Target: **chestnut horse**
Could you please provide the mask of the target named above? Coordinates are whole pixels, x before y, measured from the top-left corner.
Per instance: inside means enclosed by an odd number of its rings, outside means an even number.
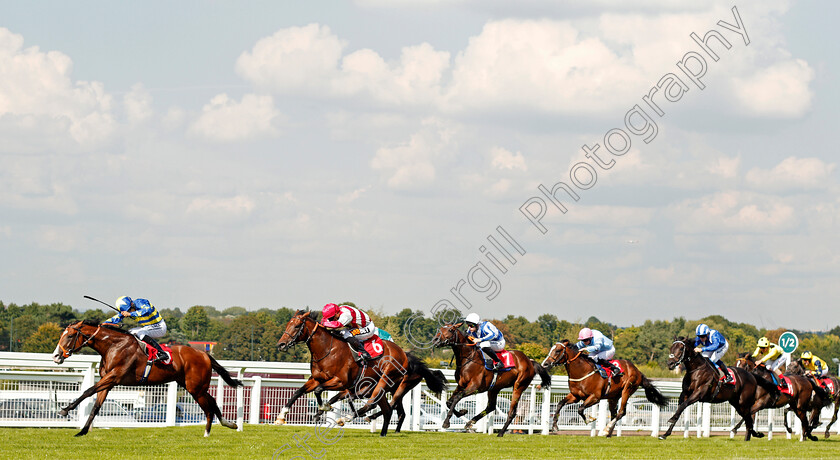
[[[392,413],[391,406],[385,397],[386,393],[391,391],[395,400],[401,399],[409,386],[406,377],[411,369],[416,368],[401,348],[391,341],[383,341],[385,349],[382,356],[371,362],[361,366],[354,361],[352,353],[347,343],[323,327],[318,321],[318,313],[298,310],[288,323],[285,330],[278,343],[281,350],[286,350],[295,343],[305,343],[309,349],[311,358],[310,364],[311,376],[291,397],[281,411],[276,423],[284,424],[286,415],[296,400],[306,393],[314,392],[319,406],[319,411],[317,415],[332,408],[322,402],[321,393],[326,390],[348,390],[356,395],[368,395],[368,401],[357,413],[363,415],[378,405],[384,418],[380,436],[386,436]],[[434,378],[430,374],[427,383]]]
[[[760,409],[778,408],[788,406],[788,411],[793,411],[800,420],[803,428],[803,437],[816,441],[816,437],[812,436],[806,412],[812,408],[812,396],[814,392],[812,384],[808,379],[800,375],[785,375],[789,378],[791,395],[779,391],[772,382],[772,371],[763,364],[758,364],[749,352],[739,354],[736,363],[736,367],[746,369],[754,374],[759,385],[756,391],[756,403],[751,410],[751,417]],[[732,430],[734,434],[745,420],[741,420]],[[813,405],[821,407],[823,401],[818,399]],[[787,424],[787,416],[784,420],[785,428],[791,431]],[[770,385],[762,385],[762,380]]]
[[[668,368],[672,370],[681,364],[685,366],[686,372],[682,382],[682,391],[679,398],[679,405],[673,416],[669,420],[670,425],[666,432],[658,438],[665,440],[671,433],[681,414],[687,407],[696,402],[705,402],[716,403],[729,402],[746,423],[746,431],[745,440],[749,441],[752,435],[762,437],[754,429],[752,414],[758,385],[756,377],[746,369],[738,368],[731,368],[735,374],[735,384],[723,384],[718,377],[719,373],[717,368],[711,361],[695,351],[694,338],[679,337],[675,339],[670,348],[668,363]]]
[[[573,344],[566,339],[554,345],[541,365],[548,369],[561,364],[565,366],[569,379],[569,395],[558,404],[552,420],[552,430],[557,431],[558,414],[565,405],[583,401],[578,411],[579,415],[588,423],[584,410],[603,399],[608,399],[611,420],[600,433],[610,437],[616,424],[625,414],[629,398],[641,385],[644,389],[647,400],[661,407],[667,405],[668,400],[632,362],[625,360],[618,360],[624,373],[617,381],[613,378],[608,379],[601,377],[595,363]],[[620,399],[621,407],[617,408]]]
[[[485,369],[483,355],[459,328],[463,323],[448,324],[440,328],[434,338],[437,347],[452,346],[456,363],[455,377],[457,387],[447,402],[449,410],[442,426],[448,429],[450,417],[454,414],[459,417],[466,414],[466,410],[455,410],[456,405],[462,398],[486,391],[488,395],[488,403],[486,408],[475,416],[466,424],[465,429],[470,431],[474,423],[495,410],[498,392],[503,388],[514,387],[507,419],[498,436],[502,437],[516,414],[517,406],[522,393],[529,386],[535,375],[540,374],[542,387],[547,388],[551,385],[551,378],[547,371],[538,363],[532,360],[520,351],[512,351],[517,365],[510,370],[499,373]]]
[[[87,320],[71,323],[63,332],[53,354],[53,361],[59,364],[85,346],[90,347],[102,356],[99,371],[101,378],[99,382],[84,391],[80,397],[61,410],[58,414],[65,416],[85,399],[98,392],[97,397],[86,424],[76,436],[81,436],[86,434],[111,389],[118,385],[153,385],[175,381],[189,392],[205,413],[206,418],[205,437],[209,436],[214,414],[225,427],[236,429],[237,425],[224,418],[215,400],[209,393],[212,370],[216,371],[221,378],[232,387],[243,386],[242,382],[231,377],[228,371],[207,353],[188,346],[172,345],[171,364],[165,365],[155,362],[146,380],[141,382],[148,359],[146,353],[136,337],[118,327]]]
[[[830,393],[824,388],[818,384],[812,375],[808,375],[808,379],[814,388],[815,394],[822,400],[822,404],[814,404],[811,415],[810,425],[812,430],[819,426],[819,419],[822,408],[833,402],[834,405],[832,418],[826,427],[825,438],[829,438],[830,434],[829,430],[836,421],[838,417],[838,409],[840,409],[840,381],[837,377],[831,376],[828,377],[832,383],[834,391]],[[807,370],[802,365],[799,360],[793,360],[786,370],[787,374],[807,376]],[[789,433],[791,428],[788,428]]]

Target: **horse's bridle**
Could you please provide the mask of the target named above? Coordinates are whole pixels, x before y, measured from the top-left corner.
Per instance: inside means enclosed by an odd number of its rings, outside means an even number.
[[[301,343],[297,341],[305,329],[306,320],[310,319],[307,314],[304,314],[297,317],[301,320],[301,324],[294,336],[285,331],[284,332],[280,339],[287,335],[291,337],[291,339],[284,348],[285,351],[292,345],[296,343]],[[321,324],[313,320],[315,325],[309,335],[302,343],[308,345],[314,336],[318,328]],[[334,336],[330,334],[331,337],[330,346],[325,355],[315,360],[313,355],[312,363],[318,362],[329,356],[332,349],[332,343]]]
[[[444,341],[437,340],[440,335],[440,330],[435,336],[437,342],[439,346],[464,346],[473,347],[473,353],[466,357],[465,356],[466,362],[462,365],[466,365],[470,362],[481,362],[480,360],[478,361],[471,356],[477,352],[478,352],[478,347],[475,346],[476,344],[472,342],[463,342],[461,343],[457,342],[453,339],[448,339]],[[448,324],[441,327],[446,328],[453,331],[453,336],[457,337],[456,331],[461,332],[454,324]],[[453,354],[453,359],[455,357]]]
[[[682,364],[685,359],[686,361],[686,347],[687,347],[684,341],[676,340],[672,343],[672,347],[675,344],[681,344],[683,347],[682,352],[680,356],[680,359],[674,364],[674,368],[675,368],[681,364]],[[669,357],[671,359],[675,358],[675,354],[671,353],[670,352]]]
[[[62,358],[66,359],[70,357],[73,353],[79,350],[90,343],[90,342],[99,331],[101,328],[101,324],[92,335],[88,336],[81,332],[81,327],[71,327],[75,332],[72,338],[71,344],[75,344],[78,340],[78,336],[81,335],[85,340],[78,347],[74,347],[68,351],[61,344],[61,340],[59,340],[58,347],[62,352]]]
[[[582,350],[578,350],[578,354],[569,359],[565,359],[562,361],[558,360],[551,361],[547,367],[548,370],[558,365],[565,364],[569,364],[574,361],[578,359],[582,354]],[[567,347],[563,342],[558,342],[553,346],[548,355],[542,364],[545,368],[545,362],[551,357],[554,350],[558,345],[563,348],[561,355],[564,359],[566,356]]]

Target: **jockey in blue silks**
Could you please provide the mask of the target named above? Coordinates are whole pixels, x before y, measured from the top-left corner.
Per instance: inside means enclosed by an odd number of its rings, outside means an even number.
[[[696,329],[695,347],[694,351],[707,358],[718,367],[719,372],[722,374],[721,379],[726,383],[735,383],[731,376],[727,371],[726,365],[722,362],[722,357],[728,349],[728,343],[724,337],[719,331],[712,329],[705,324],[699,324]]]
[[[578,349],[585,352],[599,365],[611,369],[613,373],[613,377],[619,377],[623,374],[620,368],[614,365],[610,362],[614,357],[616,351],[613,342],[599,331],[585,327],[579,331],[579,341],[576,345]]]
[[[504,366],[496,353],[498,351],[503,351],[505,346],[505,340],[502,334],[497,327],[488,321],[481,321],[477,313],[469,313],[465,319],[467,326],[467,335],[476,345],[479,348],[491,358],[494,364],[494,370],[501,370]]]

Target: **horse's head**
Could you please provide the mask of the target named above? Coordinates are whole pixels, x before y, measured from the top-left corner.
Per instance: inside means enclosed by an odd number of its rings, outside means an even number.
[[[453,323],[447,324],[439,328],[433,339],[436,347],[440,347],[463,344],[463,334],[459,329],[463,322],[459,322],[457,323]]]
[[[65,328],[60,337],[56,347],[53,353],[53,361],[57,364],[62,364],[66,358],[70,357],[74,353],[88,344],[96,333],[90,329],[94,328],[98,331],[99,326],[91,322],[76,321]]]
[[[790,374],[801,375],[805,374],[805,368],[798,359],[796,360],[792,360],[786,367],[785,372]]]
[[[690,338],[680,337],[676,337],[669,350],[669,355],[667,363],[668,369],[672,370],[678,367],[679,365],[688,360],[694,355],[694,348]]]
[[[565,339],[553,345],[547,356],[542,362],[542,366],[548,369],[568,362],[568,350],[571,345],[569,341]]]
[[[755,358],[748,352],[742,352],[744,353],[739,353],[736,362],[736,367],[743,368],[747,370],[752,371],[756,366]]]
[[[290,346],[300,341],[303,334],[308,328],[306,323],[310,321],[313,325],[312,333],[314,333],[314,328],[317,323],[317,312],[314,311],[310,312],[302,310],[298,310],[292,318],[288,322],[284,332],[278,342],[278,347],[283,351],[288,350]],[[303,340],[308,341],[311,336],[311,334]]]

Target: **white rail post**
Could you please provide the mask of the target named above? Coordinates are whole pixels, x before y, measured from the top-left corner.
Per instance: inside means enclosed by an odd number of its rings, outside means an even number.
[[[536,385],[531,385],[530,392],[530,397],[528,413],[527,419],[528,427],[528,433],[529,435],[533,434],[534,430],[534,425],[533,420],[536,414]]]
[[[423,384],[421,384],[411,390],[411,427],[412,431],[421,431],[422,428],[421,423],[422,392]]]
[[[165,426],[175,426],[176,422],[177,408],[177,393],[178,387],[175,381],[167,383],[166,403]]]
[[[476,415],[486,408],[488,400],[486,392],[484,393],[478,393],[475,397],[475,401]],[[486,433],[488,426],[488,418],[492,414],[488,414],[478,421],[475,428],[477,432],[482,433]]]
[[[597,418],[595,424],[595,430],[599,432],[605,429],[609,419],[608,405],[608,401],[603,399],[598,402],[597,408]]]
[[[686,440],[689,436],[690,424],[692,406],[688,406],[685,410],[680,416],[684,418],[684,424],[683,435]]]
[[[217,376],[217,391],[216,396],[217,404],[221,412],[224,413],[224,384],[223,379],[219,376]]]
[[[236,402],[237,424],[237,431],[242,431],[244,424],[244,386],[240,386],[236,388]],[[237,378],[241,381],[243,378],[244,372],[244,368],[240,368],[238,372]]]
[[[250,410],[249,423],[251,424],[258,425],[260,421],[261,409],[261,376],[255,376],[253,386],[251,387],[250,398]]]
[[[658,437],[660,433],[660,407],[655,404],[653,406],[651,420],[651,437]]]
[[[768,440],[772,440],[773,436],[774,423],[775,411],[773,408],[771,408],[767,410],[768,418]]]
[[[733,439],[735,435],[734,427],[737,424],[736,417],[737,412],[736,412],[734,407],[730,407],[730,431],[729,435],[730,439]]]
[[[552,389],[548,388],[543,389],[543,394],[541,408],[541,412],[542,434],[547,436],[550,432],[550,419],[552,415],[550,410],[551,398],[551,390]]]
[[[86,400],[82,401],[78,407],[77,413],[79,418],[78,420],[80,429],[83,428],[90,414],[92,407],[92,398],[87,398]],[[95,384],[95,376],[96,374],[95,370],[98,363],[91,363],[85,370],[83,375],[84,375],[81,386],[81,390],[83,391]]]
[[[702,403],[701,414],[702,412],[702,437],[710,437],[711,419],[711,413],[712,407],[711,403]]]

